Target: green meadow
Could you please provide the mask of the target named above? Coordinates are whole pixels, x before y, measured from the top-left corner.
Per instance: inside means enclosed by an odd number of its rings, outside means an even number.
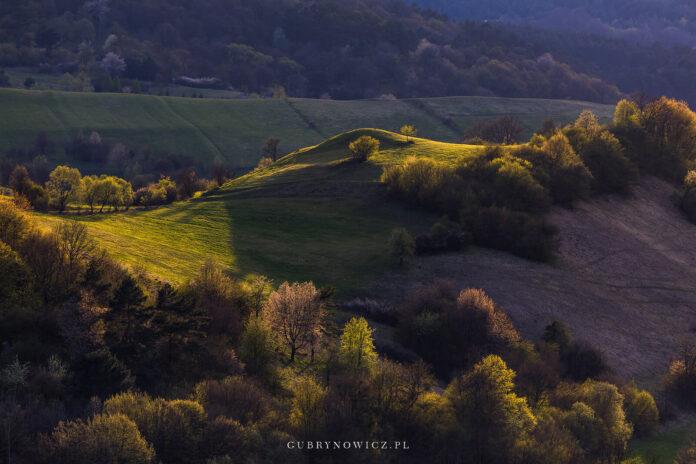
[[[378,180],[384,166],[401,162],[408,156],[416,155],[446,161],[452,161],[481,153],[481,147],[437,142],[421,139],[407,141],[403,136],[380,130],[364,129],[340,135],[321,144],[289,155],[270,168],[245,175],[202,197],[156,209],[93,215],[75,215],[68,217],[86,224],[94,237],[116,258],[134,267],[139,267],[155,276],[175,282],[182,282],[194,275],[206,259],[213,259],[229,267],[239,274],[263,273],[277,280],[312,280],[325,285],[334,285],[343,293],[357,287],[390,268],[387,241],[392,229],[402,226],[419,233],[431,226],[435,218],[420,211],[415,211],[387,198]],[[365,133],[380,139],[382,147],[381,153],[365,163],[350,163],[347,147],[348,142]],[[66,219],[54,215],[40,215],[45,225]]]
[[[60,161],[63,144],[81,131],[85,134],[96,130],[106,142],[122,142],[135,149],[148,147],[154,151],[182,154],[206,161],[221,156],[234,166],[254,166],[260,157],[260,149],[269,136],[281,139],[280,150],[285,153],[316,144],[333,135],[359,127],[376,127],[396,132],[405,123],[417,125],[421,137],[448,142],[460,142],[465,130],[481,120],[512,114],[519,118],[529,135],[549,117],[561,123],[572,120],[584,109],[590,109],[606,120],[613,111],[613,106],[574,101],[469,97],[455,97],[423,99],[342,101],[299,99],[251,99],[241,100],[169,97],[124,94],[76,93],[46,90],[0,89],[0,151],[32,147],[38,132],[45,131],[58,148],[56,156]]]

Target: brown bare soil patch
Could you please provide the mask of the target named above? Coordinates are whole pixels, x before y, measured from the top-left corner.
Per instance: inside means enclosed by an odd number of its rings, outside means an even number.
[[[581,204],[573,210],[555,210],[550,220],[560,228],[560,255],[557,262],[549,265],[530,262],[502,253],[478,249],[462,254],[423,258],[408,272],[389,274],[374,291],[396,302],[409,289],[437,278],[451,279],[461,286],[483,288],[506,310],[526,337],[538,340],[545,325],[555,319],[565,322],[577,337],[604,351],[611,366],[620,375],[643,381],[656,381],[664,372],[680,338],[696,330],[696,227],[685,220],[669,198],[675,189],[662,181],[650,178],[642,180],[630,198],[604,198]]]

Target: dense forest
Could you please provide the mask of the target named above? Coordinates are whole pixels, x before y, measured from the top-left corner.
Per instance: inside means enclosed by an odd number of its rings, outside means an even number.
[[[479,23],[458,24],[434,13],[423,11],[394,0],[365,1],[237,0],[195,2],[152,0],[140,2],[124,0],[44,0],[28,1],[10,0],[0,4],[0,67],[27,66],[49,73],[69,74],[74,90],[137,91],[142,81],[179,82],[189,85],[231,87],[245,92],[345,99],[387,96],[491,95],[581,99],[613,103],[620,92],[610,83],[574,70],[569,66],[544,55],[544,51],[520,43],[520,37],[501,28]]]
[[[614,0],[610,2],[595,0],[491,0],[484,2],[472,0],[416,0],[415,3],[441,11],[458,18],[478,20],[487,20],[529,24],[557,29],[576,30],[647,43],[660,42],[693,46],[696,42],[696,25],[691,21],[696,13],[696,7],[693,3],[683,0]]]
[[[438,280],[411,290],[392,307],[360,304],[361,315],[342,317],[333,286],[317,288],[312,282],[274,282],[262,275],[236,276],[210,260],[187,283],[176,286],[120,265],[95,243],[83,223],[67,220],[52,229],[41,227],[28,211],[34,203],[30,192],[45,192],[46,206],[63,213],[69,204],[91,215],[116,214],[134,205],[136,197],[129,183],[115,177],[82,177],[76,169],[60,165],[39,185],[21,165],[12,172],[10,190],[0,200],[0,416],[0,463],[229,464],[235,462],[429,462],[561,464],[622,463],[631,437],[650,437],[663,419],[696,406],[696,342],[685,338],[653,394],[613,374],[600,350],[574,337],[564,324],[554,321],[532,340],[525,339],[502,307],[483,291]],[[591,195],[628,194],[639,170],[677,181],[684,178],[680,207],[693,218],[696,148],[696,115],[683,103],[663,98],[643,104],[622,99],[610,124],[602,125],[590,111],[562,128],[549,121],[525,144],[502,146],[519,136],[519,126],[509,117],[482,124],[471,130],[469,142],[490,145],[483,154],[450,166],[414,157],[384,170],[381,180],[386,191],[404,201],[445,215],[429,234],[414,242],[405,230],[395,230],[389,244],[397,265],[402,266],[419,247],[427,253],[450,251],[455,239],[506,250],[533,259],[547,259],[552,241],[542,215],[552,203],[568,206]],[[210,188],[165,179],[142,190],[142,199],[187,197],[191,190]],[[363,135],[346,146],[352,159],[342,167],[367,162],[381,150],[378,140]],[[394,340],[377,351],[374,320],[390,327]],[[682,450],[676,463],[688,464],[696,446]],[[406,145],[418,128],[403,126]],[[268,156],[260,170],[277,162]]]
[[[620,93],[644,92],[652,96],[664,95],[696,101],[692,83],[696,54],[689,41],[634,41],[629,38],[569,27],[560,18],[551,29],[522,21],[515,26],[502,22],[455,22],[440,14],[392,0],[365,1],[237,0],[190,2],[155,0],[136,2],[125,0],[8,0],[0,4],[0,67],[28,67],[42,73],[63,75],[73,90],[142,91],[149,82],[179,83],[186,86],[227,88],[253,94],[328,97],[340,99],[458,95],[486,95],[578,99],[613,103]],[[672,11],[650,4],[642,16],[671,30],[688,30],[689,5]],[[485,3],[465,6],[472,19],[487,19],[503,5]],[[621,13],[622,7],[600,9],[609,19]],[[521,2],[515,7],[543,12],[543,7]],[[560,15],[564,18],[583,18],[574,11]],[[635,29],[645,38],[642,22]],[[675,15],[663,20],[667,11]]]

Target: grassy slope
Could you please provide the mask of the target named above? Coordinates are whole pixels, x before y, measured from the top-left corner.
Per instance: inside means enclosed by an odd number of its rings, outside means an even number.
[[[80,131],[98,130],[105,140],[124,142],[133,147],[151,146],[155,151],[166,151],[208,159],[221,155],[237,166],[247,166],[256,164],[263,141],[272,136],[281,139],[281,149],[287,152],[318,143],[329,136],[358,127],[377,127],[395,131],[405,123],[415,124],[425,138],[457,142],[465,129],[478,120],[513,113],[521,119],[529,132],[538,127],[547,116],[560,121],[572,120],[583,109],[590,108],[603,117],[608,117],[613,109],[609,106],[570,101],[461,97],[390,101],[335,101],[300,99],[280,100],[243,100],[197,99],[140,95],[77,93],[0,89],[0,151],[20,147],[31,147],[38,131],[44,131],[62,148],[63,142]]]
[[[231,267],[241,274],[260,272],[275,278],[296,280],[311,279],[323,284],[332,284],[344,291],[356,288],[388,269],[387,242],[391,230],[402,225],[418,232],[432,225],[433,218],[386,199],[378,181],[383,165],[397,163],[410,154],[447,160],[476,155],[482,148],[417,139],[409,144],[399,135],[377,130],[360,130],[339,136],[320,145],[289,155],[272,168],[246,175],[205,197],[149,211],[134,211],[127,213],[77,217],[89,226],[94,236],[118,258],[167,279],[180,282],[191,276],[207,258],[213,258]],[[364,132],[381,138],[383,149],[379,156],[362,165],[347,161],[346,143]],[[42,219],[49,224],[62,219],[45,214]]]
[[[676,456],[680,449],[687,445],[693,438],[696,427],[693,416],[683,421],[671,423],[664,426],[653,435],[642,439],[636,439],[631,442],[629,449],[629,458],[624,461],[624,464],[673,464]]]

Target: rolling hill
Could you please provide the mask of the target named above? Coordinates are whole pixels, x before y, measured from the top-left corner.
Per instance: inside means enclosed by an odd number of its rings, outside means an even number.
[[[387,101],[381,100],[339,101],[303,99],[264,99],[242,100],[202,99],[137,95],[8,90],[0,90],[0,153],[14,148],[31,148],[38,132],[45,131],[59,149],[55,161],[62,161],[60,150],[66,141],[79,132],[98,131],[105,141],[124,143],[135,150],[148,146],[154,151],[188,155],[205,162],[222,155],[234,167],[254,166],[260,157],[260,148],[269,136],[281,139],[280,149],[285,153],[318,143],[334,134],[364,126],[395,130],[405,123],[415,124],[423,137],[457,143],[467,128],[478,121],[508,114],[516,115],[523,123],[529,136],[548,117],[560,122],[572,121],[582,109],[591,109],[604,119],[611,115],[614,107],[577,101],[470,97],[457,97]]]
[[[410,142],[400,135],[376,129],[362,129],[339,135],[318,145],[296,151],[269,168],[251,172],[202,197],[153,210],[74,217],[88,225],[92,235],[118,259],[168,280],[181,283],[194,275],[205,259],[215,259],[241,275],[256,272],[265,274],[277,281],[313,280],[321,285],[336,285],[341,299],[363,294],[394,303],[412,288],[438,277],[450,278],[462,287],[483,287],[506,309],[525,336],[535,339],[552,319],[565,321],[577,336],[603,348],[611,366],[622,375],[650,382],[655,381],[665,368],[680,336],[688,333],[696,322],[692,309],[696,303],[696,260],[693,228],[671,203],[672,186],[654,179],[643,179],[630,198],[598,198],[580,205],[575,210],[555,209],[549,218],[560,230],[561,245],[558,260],[552,264],[534,263],[499,252],[474,248],[467,253],[421,258],[408,272],[394,272],[389,263],[387,241],[393,227],[405,227],[416,234],[429,228],[437,218],[389,199],[378,179],[383,167],[413,155],[449,162],[481,154],[481,147],[416,139]],[[363,164],[349,162],[346,144],[362,134],[381,139],[382,153]],[[48,225],[64,219],[44,214],[40,219]]]
[[[206,259],[216,259],[241,274],[257,272],[266,274],[277,280],[314,280],[321,284],[335,284],[343,293],[363,287],[370,279],[388,270],[387,241],[392,228],[403,226],[416,230],[424,230],[432,225],[433,218],[387,199],[378,180],[384,165],[396,163],[413,154],[444,160],[473,156],[482,151],[482,147],[454,144],[418,139],[409,144],[403,136],[381,130],[365,129],[342,134],[316,146],[298,151],[284,158],[271,168],[247,174],[200,198],[149,211],[132,211],[128,213],[75,217],[87,224],[95,237],[116,257],[133,266],[139,266],[162,278],[180,282],[194,275]],[[347,163],[347,143],[362,134],[370,134],[382,140],[382,150],[379,156],[363,164]],[[55,216],[43,215],[45,222],[60,221]]]

